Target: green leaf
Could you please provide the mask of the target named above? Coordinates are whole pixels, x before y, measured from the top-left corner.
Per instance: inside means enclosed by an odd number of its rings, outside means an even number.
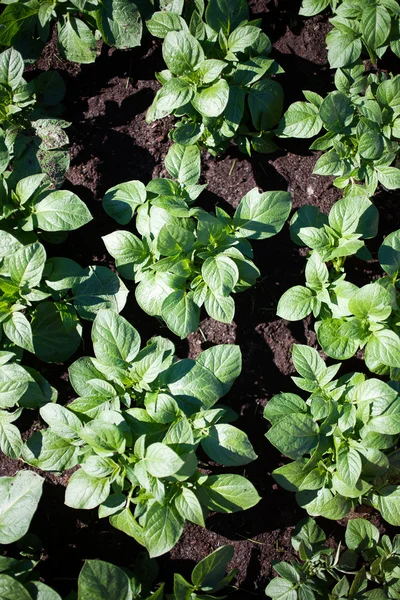
[[[149,31],[153,36],[164,39],[169,31],[188,31],[187,25],[184,19],[174,12],[165,10],[165,11],[156,12],[152,15],[151,19],[146,22],[146,25]]]
[[[225,466],[238,466],[247,464],[257,458],[252,446],[246,434],[234,426],[227,424],[218,424],[209,428],[207,437],[203,438],[201,444],[202,448],[211,459]]]
[[[379,249],[378,256],[380,264],[387,274],[391,276],[396,276],[400,270],[400,229],[389,234],[385,239]]]
[[[250,25],[245,25],[234,30],[230,35],[228,39],[228,45],[229,51],[233,53],[242,52],[246,51],[248,47],[252,46],[256,42],[260,35],[261,29],[257,27]]]
[[[221,29],[226,36],[229,36],[231,32],[243,22],[248,21],[249,15],[249,9],[246,0],[237,0],[233,2],[230,0],[209,0],[206,11],[206,22],[213,30],[217,32]]]
[[[169,70],[175,75],[190,75],[194,70],[196,66],[204,60],[204,52],[198,41],[192,35],[187,32],[181,31],[171,31],[166,35],[162,49],[164,60]]]
[[[217,256],[207,258],[203,264],[201,273],[204,280],[209,287],[216,295],[229,296],[234,289],[239,279],[239,271],[234,261],[229,257],[222,255],[217,255]]]
[[[92,327],[92,334],[93,348],[97,359],[104,364],[119,367],[124,367],[127,363],[131,363],[137,355],[140,349],[141,340],[138,332],[127,320],[110,310],[100,310],[97,314]]]
[[[232,324],[235,312],[235,302],[231,296],[223,296],[216,293],[209,289],[205,299],[205,308],[210,317],[220,322]]]
[[[218,586],[225,575],[228,563],[233,559],[234,553],[234,547],[230,545],[226,545],[218,548],[198,563],[194,568],[192,572],[192,579],[193,585],[203,590],[212,591]]]
[[[276,423],[266,434],[267,439],[284,454],[290,458],[296,460],[309,453],[317,445],[319,438],[319,429],[317,424],[310,415],[299,413],[295,413],[297,414],[285,416]]]
[[[376,49],[385,44],[389,36],[391,27],[391,17],[388,11],[384,6],[376,5],[367,5],[362,12],[361,22],[360,24],[363,37],[367,45],[374,49]]]
[[[276,234],[282,229],[291,209],[291,200],[289,192],[268,192],[260,193],[257,188],[254,188],[243,197],[235,213],[233,220],[234,224],[238,229],[240,234],[245,237],[251,239],[265,239],[271,237]]]
[[[38,10],[38,5],[30,6],[20,3],[13,3],[7,6],[0,17],[0,44],[4,46],[10,46],[14,44],[14,39],[20,31],[26,30],[32,27],[37,18]]]
[[[157,119],[163,118],[179,108],[189,103],[192,99],[194,94],[193,90],[185,80],[178,78],[173,78],[165,83],[161,89],[157,93],[154,101],[147,114],[146,121],[150,122]]]
[[[180,493],[174,498],[175,506],[182,518],[205,528],[204,515],[200,503],[193,491],[189,488],[183,487]]]
[[[167,477],[173,475],[178,472],[183,465],[183,461],[175,451],[174,451],[165,444],[161,443],[154,443],[147,448],[144,460],[145,467],[148,472],[155,477]]]
[[[103,0],[99,8],[96,12],[96,22],[104,40],[109,45],[120,49],[131,48],[140,46],[142,33],[142,19],[137,5],[129,0]]]
[[[177,144],[173,144],[169,150],[165,158],[165,166],[171,176],[178,180],[181,185],[189,185],[196,184],[200,176],[201,169],[200,160],[200,151],[198,147],[194,145],[190,146],[184,146]]]
[[[20,457],[22,452],[23,444],[20,432],[18,428],[10,423],[3,421],[0,417],[0,446],[1,450],[5,455],[10,457],[16,459]]]
[[[362,43],[361,39],[357,37],[353,31],[348,30],[345,32],[335,28],[329,32],[326,38],[326,43],[328,47],[328,58],[331,68],[334,69],[350,65],[358,60],[362,51]]]
[[[79,447],[71,445],[70,441],[63,439],[54,433],[49,429],[37,432],[30,437],[23,449],[23,457],[26,462],[45,471],[61,471],[72,468],[78,463],[78,455],[80,451]]]
[[[46,259],[46,253],[44,247],[39,243],[35,243],[24,246],[14,254],[10,256],[8,264],[9,271],[12,281],[22,287],[26,286],[30,288],[36,287],[40,284]]]
[[[358,340],[352,339],[343,334],[341,330],[343,323],[343,321],[339,319],[327,319],[321,323],[317,333],[319,342],[326,354],[338,360],[345,360],[352,357],[357,351],[359,344]]]
[[[133,180],[125,183],[119,184],[109,189],[105,195],[102,202],[105,212],[118,223],[124,225],[128,224],[131,220],[137,207],[146,201],[146,189],[143,183],[137,180]]]
[[[115,273],[106,267],[100,266],[93,266],[84,270],[83,275],[78,283],[74,285],[72,291],[75,297],[74,302],[74,306],[81,317],[91,320],[93,320],[99,310],[104,309],[111,309],[118,313],[124,308],[128,293],[127,288]]]
[[[354,108],[349,98],[341,92],[336,91],[330,93],[324,100],[320,108],[320,116],[325,127],[329,131],[337,133],[342,133],[344,127],[348,126],[352,121],[354,112]]]
[[[0,544],[8,544],[18,540],[27,533],[31,520],[37,508],[41,496],[44,479],[35,473],[28,471],[19,471],[15,477],[6,477],[4,476],[0,478]]]
[[[196,493],[201,503],[211,510],[221,513],[231,513],[249,509],[254,506],[259,502],[260,498],[256,490],[252,484],[242,476],[226,474],[216,475],[207,476],[204,482],[197,489]]]
[[[8,86],[13,90],[17,89],[21,85],[24,68],[24,63],[21,54],[13,48],[9,48],[0,54],[0,81]],[[0,28],[0,37],[3,33]]]
[[[310,17],[315,15],[321,12],[327,8],[330,4],[330,0],[303,0],[299,14],[303,16]]]
[[[263,131],[271,129],[278,125],[282,114],[283,106],[283,90],[280,84],[274,80],[268,79],[264,79],[255,83],[249,90],[248,102],[252,121],[254,126],[257,131]]]
[[[279,577],[275,577],[268,585],[265,591],[266,595],[270,597],[275,600],[297,600],[298,596],[297,591],[298,585],[286,580]]]
[[[84,22],[72,16],[68,15],[69,18],[64,20],[63,24],[58,23],[58,42],[62,56],[67,60],[74,62],[85,64],[94,62],[96,58],[97,48],[95,38],[92,32]]]
[[[279,421],[282,417],[299,413],[308,413],[308,408],[304,400],[295,394],[287,393],[277,394],[269,401],[264,410],[264,418],[268,419],[273,424]]]
[[[168,388],[174,397],[179,396],[184,400],[192,403],[194,398],[198,400],[197,404],[202,403],[205,408],[211,408],[223,394],[223,390],[222,385],[217,378],[210,370],[192,360],[186,359],[173,364],[168,371]]]
[[[311,290],[303,286],[294,286],[285,292],[281,297],[278,303],[277,310],[277,315],[290,321],[295,321],[302,320],[312,312],[315,301],[315,295]]]
[[[133,600],[133,595],[129,578],[123,570],[116,566],[100,560],[86,560],[78,578],[78,600],[104,600],[106,594],[108,600]]]
[[[360,454],[353,447],[348,447],[342,443],[337,452],[337,466],[339,477],[351,487],[355,487],[361,474],[362,466]]]
[[[400,486],[393,485],[389,485],[380,489],[379,494],[373,494],[372,501],[374,507],[381,512],[383,519],[393,526],[400,526],[400,509],[399,511],[400,503],[399,504],[400,496]]]
[[[200,310],[197,305],[193,302],[193,295],[182,290],[178,290],[167,296],[162,305],[161,314],[168,326],[174,333],[184,339],[192,332],[197,329],[199,322]]]
[[[184,520],[177,511],[175,507],[169,506],[163,506],[154,501],[147,514],[145,525],[144,542],[151,558],[159,556],[166,553],[174,547],[178,541],[183,531],[184,525]]]
[[[288,109],[282,118],[278,128],[278,137],[285,137],[310,138],[319,134],[323,125],[322,121],[319,115],[319,111],[317,107],[309,103],[303,102],[294,102]]]
[[[292,351],[292,360],[297,372],[306,379],[319,381],[326,371],[325,363],[318,353],[315,349],[305,345],[294,344]]]
[[[74,193],[63,190],[59,190],[51,193],[35,205],[35,218],[38,227],[45,231],[70,231],[78,229],[92,220],[92,216],[86,206]]]
[[[19,312],[13,312],[2,324],[4,333],[8,339],[16,345],[30,352],[34,353],[33,335],[31,325],[25,315]]]
[[[50,427],[55,434],[66,440],[73,440],[79,438],[79,433],[82,427],[82,423],[78,417],[71,411],[67,408],[58,404],[48,403],[40,409],[40,415]]]
[[[4,600],[16,600],[18,597],[18,600],[32,600],[32,596],[28,592],[24,586],[16,579],[6,574],[1,573],[0,576],[0,597]]]
[[[65,496],[65,504],[71,508],[82,509],[91,509],[96,507],[104,502],[110,494],[110,481],[106,478],[99,478],[90,476],[81,469],[78,469],[71,477],[68,483]]]
[[[39,359],[48,362],[62,362],[68,359],[76,350],[79,346],[81,341],[81,333],[82,329],[76,316],[74,309],[70,307],[48,302],[41,302],[36,309],[32,319],[32,335],[34,351]]]
[[[377,174],[379,182],[388,189],[392,190],[400,188],[400,169],[395,167],[385,166],[375,166],[375,170]]]
[[[228,392],[236,378],[239,376],[242,368],[242,357],[240,347],[232,344],[221,344],[207,349],[200,354],[196,360],[197,364],[206,368],[212,372],[218,379],[222,385],[224,395]]]
[[[196,93],[192,101],[192,105],[199,113],[205,117],[218,117],[223,113],[228,103],[229,95],[229,85],[225,79],[220,79],[218,82],[209,87],[202,89]]]
[[[206,59],[201,63],[196,71],[200,78],[202,84],[212,83],[220,76],[222,72],[227,66],[226,62],[221,60],[215,59]]]
[[[31,581],[25,584],[26,590],[28,590],[34,600],[62,600],[61,596],[51,588],[40,581]]]
[[[362,552],[370,548],[373,548],[379,541],[379,530],[371,523],[365,519],[359,518],[349,520],[346,528],[345,537],[347,547],[351,550],[358,552]]]
[[[394,332],[387,329],[383,329],[374,332],[367,344],[365,359],[368,365],[368,360],[373,360],[382,364],[396,368],[400,367],[400,337]]]

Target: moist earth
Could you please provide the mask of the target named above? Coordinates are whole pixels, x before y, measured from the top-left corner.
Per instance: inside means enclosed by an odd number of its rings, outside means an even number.
[[[272,561],[294,559],[290,541],[294,525],[306,515],[297,505],[293,494],[278,487],[270,473],[286,461],[266,440],[267,423],[263,418],[263,407],[275,393],[296,390],[289,376],[295,372],[290,358],[293,342],[317,347],[311,320],[291,324],[275,316],[277,302],[283,291],[304,281],[305,252],[292,244],[287,225],[277,237],[254,244],[255,259],[262,274],[255,288],[237,295],[235,321],[229,326],[204,317],[199,329],[186,340],[179,340],[159,321],[144,314],[136,304],[132,284],[126,282],[131,292],[123,314],[140,332],[143,342],[157,334],[174,339],[179,358],[194,357],[212,344],[239,343],[243,356],[242,374],[224,401],[239,413],[237,425],[248,434],[258,456],[255,462],[233,471],[248,477],[263,499],[254,509],[230,515],[212,514],[207,521],[207,530],[189,523],[178,545],[167,555],[159,558],[160,581],[166,580],[171,587],[171,573],[177,570],[188,577],[195,563],[222,544],[231,543],[235,548],[235,556],[230,566],[238,569],[236,598],[246,600],[265,597],[264,589],[273,574]],[[148,125],[144,116],[159,86],[153,74],[163,68],[160,41],[145,37],[140,48],[120,52],[100,44],[95,64],[80,66],[66,62],[58,55],[55,31],[41,57],[30,69],[29,77],[48,69],[57,69],[66,83],[65,118],[70,122],[71,164],[65,185],[86,202],[94,217],[93,221],[82,230],[71,233],[65,243],[48,248],[49,255],[70,257],[82,265],[103,264],[113,267],[101,238],[118,227],[102,210],[101,199],[108,188],[124,181],[138,179],[146,183],[153,178],[165,175],[163,160],[170,144],[168,134],[173,122],[170,118]],[[76,586],[76,580],[85,558],[98,558],[131,569],[140,548],[133,539],[112,528],[106,519],[99,521],[96,510],[78,511],[64,506],[64,492],[70,473],[46,475],[43,497],[30,529],[42,539],[43,557],[40,569],[43,580],[64,596]],[[246,159],[234,146],[219,160],[203,152],[202,180],[208,187],[200,202],[209,211],[216,203],[231,213],[245,194],[255,186],[263,190],[289,190],[292,195],[294,209],[309,203],[327,213],[340,194],[330,178],[311,175],[319,154],[308,151],[308,140],[280,140],[281,150],[274,155],[256,155]],[[264,28],[273,42],[273,56],[286,71],[278,78],[285,91],[285,105],[303,99],[301,90],[308,89],[326,95],[333,87],[333,75],[327,62],[325,37],[330,27],[327,13],[306,20],[299,17],[300,0],[249,0],[253,16],[262,18]],[[376,199],[381,219],[379,236],[368,245],[375,260],[365,263],[349,261],[350,276],[355,283],[365,283],[378,276],[377,251],[383,237],[400,226],[395,194],[382,192]],[[66,371],[68,365],[46,365],[31,358],[25,361],[40,371],[59,392],[59,402],[66,405],[74,396]],[[19,424],[26,438],[44,425],[25,410]],[[0,475],[13,475],[22,468],[29,468],[21,462],[0,455]],[[341,538],[345,524],[319,519],[332,543]],[[83,346],[73,359],[91,353],[90,324],[85,324]],[[398,61],[391,56],[380,68],[399,71]],[[349,370],[363,370],[362,361],[355,359],[344,365]],[[384,531],[385,527],[374,514],[374,522]],[[222,468],[214,466],[215,472],[223,472]]]

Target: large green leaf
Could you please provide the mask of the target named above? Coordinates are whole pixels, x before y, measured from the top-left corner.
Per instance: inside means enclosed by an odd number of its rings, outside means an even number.
[[[37,508],[42,492],[43,478],[31,471],[19,471],[15,477],[0,477],[0,543],[7,544],[17,541],[27,532],[32,518]]]
[[[107,597],[107,600],[133,600],[133,595],[129,577],[123,570],[116,566],[100,560],[86,560],[78,578],[78,600],[103,600]]]

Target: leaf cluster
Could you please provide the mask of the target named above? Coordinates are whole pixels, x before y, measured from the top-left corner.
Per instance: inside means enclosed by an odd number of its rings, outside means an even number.
[[[275,396],[265,408],[264,416],[272,425],[266,436],[273,445],[294,461],[273,471],[273,475],[279,484],[289,491],[295,491],[298,504],[312,516],[323,516],[330,519],[344,518],[358,503],[367,503],[378,509],[385,520],[394,525],[400,525],[398,473],[398,452],[397,447],[400,430],[400,398],[398,394],[398,386],[394,383],[387,384],[377,379],[367,379],[362,373],[352,373],[334,380],[341,363],[327,367],[315,349],[305,346],[294,344],[292,358],[299,377],[292,378],[297,386],[310,394],[306,401],[296,394],[285,393]]]
[[[252,484],[238,474],[204,475],[198,469],[196,451],[199,446],[211,460],[227,466],[243,466],[257,458],[246,435],[229,422],[237,417],[230,409],[216,403],[228,391],[241,370],[241,354],[238,346],[228,345],[215,346],[205,351],[195,360],[175,360],[173,343],[163,338],[152,338],[141,351],[139,334],[126,320],[112,311],[101,310],[94,321],[91,336],[96,357],[79,359],[69,369],[70,382],[79,396],[67,407],[49,403],[39,411],[49,428],[36,433],[29,439],[23,452],[24,461],[44,470],[60,471],[80,465],[68,483],[65,502],[69,507],[89,509],[99,507],[99,517],[109,517],[112,525],[130,535],[147,548],[151,556],[158,556],[170,550],[179,541],[186,519],[202,526],[207,509],[225,513],[247,509],[255,505],[260,498]]]
[[[171,147],[164,164],[176,181],[169,179],[154,179],[146,187],[138,180],[118,185],[109,190],[103,200],[105,211],[120,224],[127,224],[136,214],[136,228],[141,238],[129,231],[117,231],[103,238],[108,251],[116,260],[116,265],[121,276],[133,280],[138,284],[134,293],[139,306],[150,315],[161,317],[175,334],[183,338],[198,328],[200,311],[203,304],[208,315],[219,321],[229,323],[233,320],[235,304],[231,294],[242,291],[254,285],[260,273],[252,261],[253,253],[249,240],[270,238],[281,230],[291,210],[290,194],[285,192],[259,192],[255,187],[242,199],[233,217],[217,206],[214,215],[191,205],[205,186],[196,185],[200,174],[200,152],[196,146],[183,146],[176,144]]]
[[[297,600],[314,600],[321,597],[330,600],[350,599],[359,600],[386,600],[398,598],[400,590],[400,535],[395,535],[392,541],[387,534],[381,537],[377,528],[367,520],[356,518],[348,522],[345,534],[345,541],[347,549],[343,551],[339,544],[337,551],[325,546],[326,536],[322,529],[311,519],[307,518],[297,523],[292,540],[292,546],[298,553],[301,561],[279,562],[273,566],[278,576],[270,582],[266,589],[266,595],[272,599]]]
[[[12,234],[0,230],[0,319],[4,350],[18,348],[34,353],[38,358],[47,362],[61,362],[68,359],[80,345],[82,328],[79,318],[93,320],[97,311],[102,308],[112,308],[119,311],[124,307],[128,291],[116,274],[106,267],[97,266],[84,269],[71,259],[63,258],[54,258],[48,259],[43,245],[37,241],[24,245]]]
[[[303,0],[300,14],[304,16],[313,16],[330,7],[335,16],[329,20],[334,27],[328,34],[326,39],[328,48],[328,58],[331,68],[338,68],[350,66],[360,58],[363,52],[368,54],[373,64],[390,48],[395,55],[400,56],[400,6],[396,0]]]
[[[80,63],[94,63],[97,53],[97,39],[102,38],[107,45],[121,49],[130,48],[140,45],[142,33],[142,10],[145,18],[153,3],[148,0],[104,0],[49,0],[42,1],[34,0],[16,0],[10,3],[6,0],[1,3],[7,5],[0,17],[0,46],[12,46],[21,53],[26,61],[32,62],[37,59],[50,36],[52,24],[57,22],[58,46],[61,56],[70,61]]]
[[[24,62],[21,54],[12,47],[0,54],[0,172],[2,181],[7,175],[6,170],[11,160],[15,177],[20,178],[44,172],[53,187],[60,187],[64,180],[69,164],[68,137],[64,130],[70,124],[58,118],[62,108],[61,102],[65,94],[65,85],[57,71],[45,71],[36,78],[28,82],[23,78]]]
[[[42,492],[43,478],[30,471],[19,471],[15,477],[0,477],[0,544],[6,546],[17,541],[21,558],[2,556],[0,560],[0,597],[22,600],[36,600],[43,597],[47,600],[61,600],[60,595],[40,580],[40,574],[35,570],[41,559],[41,541],[35,536],[27,532],[33,516],[37,508]],[[105,591],[109,600],[164,600],[164,583],[153,594],[154,583],[158,575],[158,567],[156,561],[149,558],[148,553],[142,552],[136,558],[133,570],[124,569],[100,560],[87,560],[79,574],[78,583],[78,594],[69,594],[68,599],[85,600],[105,600]],[[233,558],[234,550],[232,546],[222,546],[200,561],[193,570],[190,583],[178,573],[174,574],[174,592],[166,596],[167,600],[181,600],[185,597],[195,600],[203,600],[215,598],[213,594],[226,587],[237,573],[235,569],[226,574],[227,563]],[[227,596],[217,596],[222,599]]]
[[[180,119],[171,133],[172,140],[183,145],[201,144],[214,155],[224,152],[234,137],[241,151],[250,155],[252,149],[259,152],[268,153],[277,150],[270,131],[278,124],[283,108],[283,89],[271,76],[283,71],[269,55],[272,47],[269,38],[260,28],[260,20],[249,21],[249,8],[246,0],[209,0],[206,8],[204,0],[197,0],[189,3],[183,15],[170,11],[156,12],[146,24],[152,35],[163,39],[163,56],[167,69],[155,74],[162,85],[147,114],[148,123],[172,114]]]
[[[379,78],[375,75],[364,77],[364,68],[361,63],[349,69],[339,69],[335,76],[336,91],[330,92],[324,99],[314,92],[304,92],[307,102],[298,101],[292,104],[283,117],[278,128],[278,135],[282,137],[312,138],[324,130],[324,134],[313,142],[309,149],[323,151],[322,156],[316,162],[313,173],[320,175],[335,175],[334,185],[348,192],[354,182],[364,182],[369,196],[373,195],[379,184],[391,190],[400,188],[400,170],[392,165],[399,153],[400,125],[400,75],[387,77],[383,75]]]
[[[352,254],[368,258],[361,238],[375,236],[377,224],[377,211],[369,201],[356,195],[341,200],[334,205],[328,219],[314,207],[303,207],[292,220],[292,237],[303,245],[308,245],[312,250],[305,269],[306,286],[295,286],[286,291],[278,302],[277,315],[289,320],[300,320],[312,313],[318,319],[315,326],[319,342],[326,354],[338,360],[345,360],[355,355],[359,349],[365,349],[365,363],[373,373],[390,374],[397,379],[396,369],[400,368],[400,340],[398,328],[399,316],[398,293],[398,280],[400,260],[399,245],[399,230],[386,237],[379,250],[378,257],[385,275],[379,279],[360,288],[346,280],[346,274],[342,273],[343,259]],[[330,241],[334,232],[341,234],[337,245],[331,246]],[[330,263],[333,267],[328,269]]]

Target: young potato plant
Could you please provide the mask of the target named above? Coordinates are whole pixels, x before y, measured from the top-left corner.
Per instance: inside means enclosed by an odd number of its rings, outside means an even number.
[[[3,350],[18,348],[34,353],[39,359],[48,362],[61,362],[68,359],[80,345],[82,328],[79,318],[93,320],[97,311],[101,308],[113,308],[119,312],[124,307],[128,291],[116,274],[106,267],[96,266],[83,269],[75,261],[65,258],[47,258],[45,249],[41,243],[35,242],[24,245],[10,233],[0,230],[0,324],[3,341]]]
[[[34,434],[27,443],[22,454],[26,462],[47,471],[60,471],[79,465],[80,469],[73,474],[67,486],[65,501],[68,506],[79,509],[99,508],[99,518],[110,517],[111,524],[134,538],[148,549],[151,558],[168,552],[179,540],[186,520],[203,526],[207,511],[229,513],[247,509],[258,503],[259,497],[253,485],[242,476],[231,474],[205,474],[198,469],[199,460],[195,453],[199,446],[210,459],[223,465],[237,467],[253,461],[256,456],[246,434],[229,423],[237,416],[231,409],[217,403],[229,390],[241,370],[241,354],[238,346],[228,345],[215,346],[201,353],[197,359],[177,360],[174,356],[174,344],[162,337],[152,338],[142,350],[139,333],[123,318],[112,311],[102,310],[94,320],[92,334],[95,357],[78,359],[69,369],[71,383],[79,397],[66,407],[50,403],[39,411],[49,427]]]
[[[57,391],[34,369],[20,365],[17,361],[14,353],[0,350],[0,449],[4,454],[13,458],[20,458],[23,444],[19,429],[13,424],[20,416],[24,408],[37,409],[49,402],[57,402]]]
[[[47,71],[28,83],[23,79],[24,64],[21,54],[12,47],[0,54],[0,173],[4,173],[11,162],[15,177],[20,178],[44,172],[54,187],[58,187],[63,183],[69,164],[68,137],[64,130],[70,124],[57,118],[61,110],[60,104],[65,94],[65,85],[57,71]],[[18,5],[10,4],[9,7]]]
[[[103,201],[106,212],[119,223],[126,224],[136,215],[136,228],[141,238],[128,231],[117,231],[102,238],[108,251],[115,259],[120,275],[137,283],[135,294],[139,306],[150,315],[162,318],[172,332],[183,338],[197,329],[200,318],[200,310],[203,304],[208,315],[221,322],[231,323],[234,317],[235,303],[231,294],[243,291],[255,284],[260,272],[252,261],[253,253],[249,240],[270,238],[281,230],[291,210],[290,193],[277,191],[261,193],[255,188],[243,198],[232,218],[218,206],[213,215],[200,208],[190,208],[204,186],[196,185],[200,174],[200,153],[196,146],[185,147],[177,144],[172,146],[166,158],[165,165],[169,172],[177,181],[156,178],[145,187],[139,180],[118,185],[108,191]]]
[[[397,0],[304,0],[299,14],[306,16],[313,16],[330,7],[335,16],[329,20],[334,27],[328,34],[326,40],[328,48],[328,58],[331,68],[337,68],[349,66],[359,59],[363,52],[368,54],[372,63],[376,63],[378,58],[381,58],[389,47],[396,55],[400,57],[400,7]]]
[[[373,195],[379,184],[390,190],[400,188],[400,170],[392,165],[399,153],[400,125],[400,75],[390,77],[381,81],[374,75],[364,79],[362,65],[358,65],[351,69],[340,70],[335,79],[337,90],[330,93],[324,98],[313,92],[304,92],[307,102],[296,102],[292,104],[282,118],[276,134],[281,137],[311,138],[324,131],[323,135],[313,142],[309,149],[324,151],[314,166],[313,174],[335,176],[334,185],[343,189],[345,194],[355,182],[361,182],[365,184],[368,194]]]
[[[11,233],[21,241],[28,243],[38,240],[38,235],[48,241],[62,242],[67,236],[67,232],[78,229],[92,220],[92,216],[84,203],[72,192],[63,190],[49,191],[49,183],[45,173],[30,176],[19,179],[13,171],[0,176],[0,226],[3,230]]]
[[[294,549],[299,555],[301,561],[279,562],[273,566],[278,576],[270,582],[266,589],[266,595],[271,599],[312,600],[319,598],[335,600],[351,598],[369,600],[386,600],[399,598],[400,589],[400,535],[395,535],[392,541],[387,535],[380,536],[379,530],[367,520],[358,518],[349,521],[346,528],[345,539],[347,549],[343,551],[340,545],[337,550],[325,546],[326,536],[322,529],[312,519],[308,518],[297,523],[291,542]]]
[[[306,402],[297,394],[283,393],[272,398],[265,408],[264,416],[272,425],[265,437],[280,451],[294,461],[276,469],[272,474],[277,482],[289,491],[295,491],[298,504],[312,516],[321,516],[334,520],[343,518],[359,504],[367,504],[379,510],[383,518],[393,525],[400,525],[400,494],[397,444],[400,431],[400,400],[397,383],[387,384],[377,379],[368,379],[362,373],[353,373],[334,379],[340,367],[340,363],[327,367],[317,351],[307,346],[294,345],[292,359],[299,377],[292,378],[297,386],[310,394]]]
[[[1,4],[7,4],[0,18],[0,46],[12,46],[21,52],[26,61],[33,62],[37,59],[50,36],[53,22],[57,22],[58,48],[62,56],[69,61],[80,63],[94,63],[97,53],[96,40],[101,38],[110,46],[122,49],[140,46],[142,31],[142,20],[139,8],[143,7],[146,11],[151,5],[151,0],[106,0],[101,2],[97,0],[57,0],[41,2],[32,2],[28,0],[15,0],[11,3],[6,0],[2,0]]]
[[[204,600],[216,598],[213,593],[226,588],[236,573],[235,569],[225,575],[228,562],[233,558],[233,546],[222,546],[199,562],[192,571],[192,583],[187,582],[178,572],[174,574],[174,592],[165,596],[165,583],[161,584],[156,591],[152,593],[159,571],[156,561],[143,552],[137,556],[133,570],[123,569],[113,564],[99,560],[86,560],[79,574],[77,585],[77,594],[72,593],[67,597],[80,600],[110,600],[179,600],[190,597],[190,600]],[[15,600],[38,600],[42,598],[49,600],[61,600],[61,596],[54,590],[40,581],[40,573],[35,570],[40,561],[40,540],[28,540],[23,538],[18,542],[22,550],[22,560],[2,556],[2,570],[0,574],[0,593],[6,597]],[[222,599],[227,596],[217,596]]]
[[[205,0],[198,0],[190,4],[184,18],[175,12],[156,12],[146,24],[152,35],[163,39],[163,56],[167,69],[155,74],[162,85],[147,114],[148,123],[174,113],[178,120],[171,134],[173,141],[183,145],[202,144],[211,154],[216,155],[226,150],[231,140],[235,139],[241,151],[250,155],[252,150],[264,153],[274,152],[278,147],[273,143],[271,130],[278,125],[283,110],[283,91],[279,83],[270,77],[283,71],[277,63],[269,57],[272,46],[268,37],[260,28],[260,20],[249,21],[249,8],[246,0],[209,0],[205,9]]]
[[[398,281],[400,266],[400,231],[394,232],[387,237],[379,249],[378,258],[386,275],[359,288],[347,280],[345,274],[341,273],[344,255],[366,251],[354,235],[356,231],[365,237],[371,237],[376,234],[377,210],[364,199],[364,210],[360,207],[360,212],[351,215],[351,202],[346,198],[333,205],[327,225],[325,216],[313,207],[302,207],[292,221],[292,238],[312,248],[305,270],[306,286],[294,286],[285,292],[278,303],[277,314],[288,320],[300,320],[312,313],[317,320],[315,326],[319,343],[327,355],[338,360],[345,360],[355,355],[359,349],[365,349],[364,357],[367,366],[373,373],[395,375],[395,370],[400,368],[400,345],[399,328]],[[332,230],[341,231],[341,235],[348,234],[350,239],[342,238],[343,243],[331,249],[328,243]],[[330,271],[326,263],[334,265]]]

